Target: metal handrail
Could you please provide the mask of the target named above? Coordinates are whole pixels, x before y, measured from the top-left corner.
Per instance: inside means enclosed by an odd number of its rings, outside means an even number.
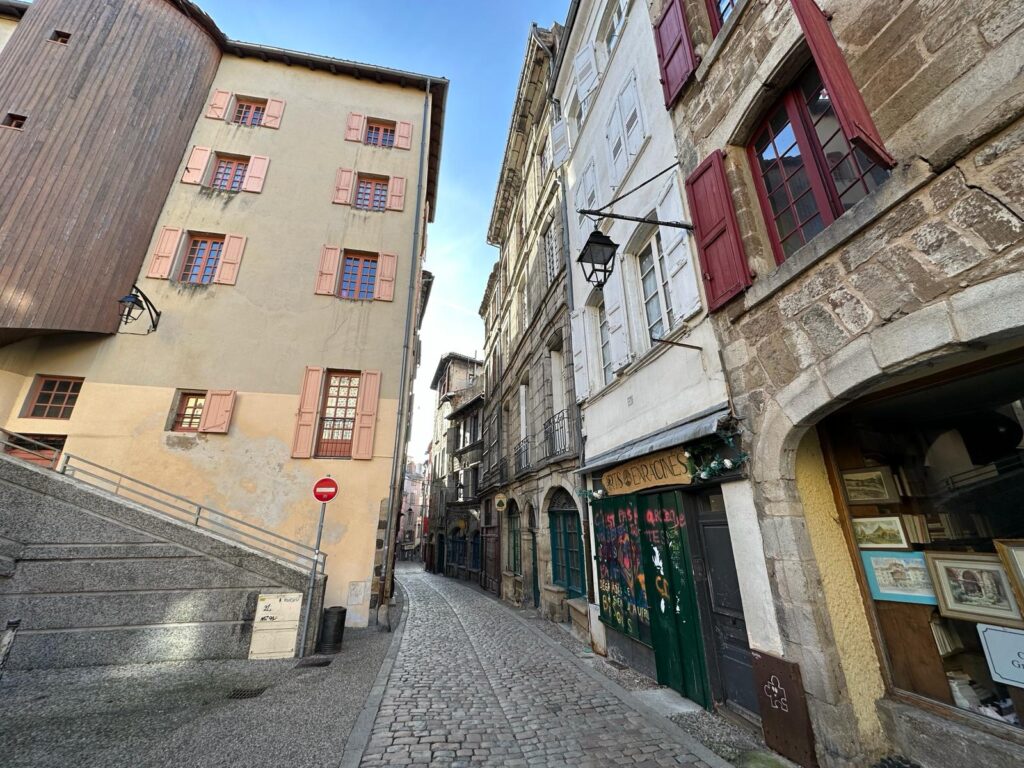
[[[529,455],[529,448],[530,438],[526,437],[514,446],[513,450],[515,462],[515,468],[517,472],[525,471],[530,466]]]
[[[240,518],[233,516],[74,454],[60,451],[38,440],[6,430],[0,430],[6,436],[14,438],[17,442],[0,437],[0,444],[24,451],[46,460],[51,469],[98,489],[129,500],[156,514],[206,530],[274,558],[304,569],[315,567],[318,572],[324,573],[326,556],[314,547],[289,538]],[[56,453],[52,456],[25,448],[20,442],[36,444]]]

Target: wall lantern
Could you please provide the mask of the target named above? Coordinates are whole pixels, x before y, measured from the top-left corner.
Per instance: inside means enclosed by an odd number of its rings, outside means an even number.
[[[131,292],[118,300],[119,308],[119,316],[122,324],[127,325],[139,319],[144,311],[148,313],[150,324],[147,334],[157,329],[161,312],[156,310],[149,298],[134,284]]]
[[[614,269],[614,257],[619,246],[596,227],[590,235],[579,256],[577,262],[581,267],[586,280],[600,290],[606,284]]]

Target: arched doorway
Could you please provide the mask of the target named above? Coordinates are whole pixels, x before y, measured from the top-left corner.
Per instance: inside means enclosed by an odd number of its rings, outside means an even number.
[[[559,488],[552,493],[548,511],[551,549],[552,575],[553,583],[564,588],[569,599],[586,595],[586,574],[584,550],[579,514],[574,499],[566,490]]]

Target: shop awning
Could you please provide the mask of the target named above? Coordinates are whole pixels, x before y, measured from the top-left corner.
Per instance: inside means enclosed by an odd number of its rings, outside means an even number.
[[[615,465],[660,450],[678,445],[716,433],[721,422],[731,417],[728,403],[722,403],[685,420],[669,426],[657,432],[636,439],[590,459],[586,465],[575,471],[578,475]]]

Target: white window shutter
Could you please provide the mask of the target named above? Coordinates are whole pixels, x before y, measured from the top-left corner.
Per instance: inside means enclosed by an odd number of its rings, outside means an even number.
[[[610,168],[612,177],[611,179],[613,188],[617,187],[625,172],[627,165],[626,141],[622,131],[622,123],[619,108],[616,104],[607,126],[607,133],[606,133],[611,161]]]
[[[609,355],[613,373],[617,372],[626,366],[632,361],[626,315],[626,307],[623,286],[622,270],[624,266],[621,260],[617,259],[619,261],[608,280],[602,291],[605,304],[605,313],[608,323],[609,345]]]
[[[565,119],[559,119],[553,122],[551,130],[552,164],[555,169],[559,168],[567,159],[569,152],[569,145],[567,125]]]
[[[578,97],[582,103],[596,87],[598,76],[597,63],[593,43],[588,43],[579,50],[574,59],[574,67],[576,76]]]
[[[586,343],[587,334],[585,324],[585,315],[583,310],[577,309],[570,313],[570,328],[572,348],[575,391],[576,402],[584,400],[589,396],[590,388],[588,359]]]
[[[626,86],[619,96],[618,104],[625,130],[625,137],[626,149],[630,156],[635,156],[639,151],[645,137],[645,133],[637,91],[635,76],[629,79]]]
[[[663,262],[668,270],[668,282],[676,326],[691,317],[701,309],[701,302],[697,276],[691,253],[689,240],[685,235],[685,230],[673,227],[661,226],[660,233],[664,256]],[[676,180],[672,179],[660,198],[657,208],[657,218],[662,221],[682,221],[684,217],[682,200]]]

